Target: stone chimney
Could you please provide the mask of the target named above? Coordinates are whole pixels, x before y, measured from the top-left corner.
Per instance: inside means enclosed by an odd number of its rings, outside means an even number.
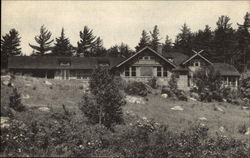
[[[162,56],[162,53],[163,45],[161,44],[160,43],[157,47],[157,53],[161,54]]]

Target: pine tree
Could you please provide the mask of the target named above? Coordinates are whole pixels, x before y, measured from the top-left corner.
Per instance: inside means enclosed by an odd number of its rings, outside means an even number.
[[[130,49],[128,45],[127,44],[121,43],[120,45],[116,45],[111,47],[111,48],[108,49],[108,56],[117,57],[127,58],[128,57],[134,54],[134,51]]]
[[[216,24],[217,24],[217,27],[215,31],[214,44],[215,44],[216,58],[221,62],[228,62],[228,64],[231,60],[231,56],[233,52],[233,49],[236,45],[235,37],[233,28],[230,26],[233,24],[229,23],[230,19],[228,16],[220,16],[218,20]]]
[[[80,31],[80,41],[77,42],[77,54],[79,57],[82,53],[85,56],[91,56],[91,54],[93,51],[93,49],[95,45],[95,38],[96,38],[93,34],[93,30],[91,30],[87,27],[89,26],[84,26],[84,30],[82,31]]]
[[[123,116],[122,107],[125,103],[117,85],[114,80],[114,76],[107,69],[100,67],[93,72],[93,73],[90,79],[90,89],[92,96],[93,97],[88,96],[84,96],[83,101],[80,105],[80,108],[91,123],[96,124],[100,124],[104,125],[108,128],[112,128],[113,125],[122,123],[123,121]]]
[[[236,33],[237,40],[238,44],[237,45],[237,49],[240,50],[236,53],[235,54],[235,61],[234,65],[242,72],[248,71],[247,70],[247,61],[250,61],[250,51],[249,47],[250,43],[250,31],[249,33],[250,25],[250,12],[249,14],[248,11],[244,17],[244,22],[241,26],[241,24],[238,24],[238,29]]]
[[[61,36],[58,38],[56,38],[56,42],[55,45],[52,50],[52,55],[59,56],[72,56],[73,54],[73,47],[70,43],[69,39],[65,37],[64,29],[62,27]]]
[[[165,43],[163,45],[163,52],[169,52],[172,48],[172,40],[168,37],[170,36],[166,35]]]
[[[153,49],[157,51],[157,48],[160,43],[159,34],[159,30],[157,25],[155,25],[153,31],[152,32],[150,31],[151,36],[151,40],[150,45],[152,48]]]
[[[141,36],[142,36],[139,43],[138,44],[135,48],[137,52],[146,46],[149,46],[150,44],[150,38],[148,34],[145,30],[143,30]]]
[[[8,64],[8,57],[11,56],[21,55],[20,41],[21,37],[19,37],[19,34],[17,30],[13,29],[12,29],[4,36],[2,36],[1,41],[1,68],[6,68]]]
[[[36,50],[35,54],[32,55],[43,55],[47,52],[51,50],[53,48],[49,45],[54,41],[52,40],[50,40],[52,34],[46,29],[44,25],[42,25],[40,29],[40,35],[36,36],[35,37],[35,41],[40,45],[38,46],[37,46],[29,44],[31,48],[34,48],[32,49]]]
[[[190,54],[192,47],[191,49],[191,45],[192,33],[190,29],[185,22],[184,24],[181,28],[181,33],[178,34],[176,38],[175,44],[175,48],[178,49],[182,50],[184,53],[190,56],[192,54]]]
[[[107,52],[105,48],[103,46],[103,40],[99,37],[98,37],[95,42],[94,48],[93,51],[94,56],[105,56]]]

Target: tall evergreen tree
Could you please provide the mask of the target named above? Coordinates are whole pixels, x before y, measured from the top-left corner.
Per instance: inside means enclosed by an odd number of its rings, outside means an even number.
[[[108,49],[108,56],[117,57],[121,57],[126,58],[134,54],[134,51],[130,49],[128,45],[126,44],[122,43],[119,45],[112,46],[112,47]]]
[[[228,62],[228,64],[231,60],[231,56],[234,50],[233,49],[236,45],[235,37],[233,28],[230,26],[233,24],[229,23],[230,19],[228,16],[220,16],[218,20],[216,24],[217,24],[217,28],[215,30],[214,45],[215,43],[216,58],[221,62]]]
[[[38,46],[37,46],[29,44],[29,46],[35,50],[35,54],[32,55],[43,55],[47,52],[51,50],[53,48],[49,45],[54,41],[52,40],[50,40],[52,34],[46,29],[44,25],[42,25],[40,29],[40,35],[36,36],[35,37],[35,41],[40,45]]]
[[[94,55],[92,56],[105,56],[107,52],[105,48],[103,46],[103,40],[99,37],[98,37],[95,42],[94,49],[93,48],[93,53]]]
[[[55,45],[52,50],[52,55],[59,56],[72,56],[73,54],[73,47],[70,43],[69,39],[65,37],[64,29],[62,27],[61,36],[58,38],[56,38],[56,42]]]
[[[182,50],[184,53],[190,56],[191,54],[191,48],[192,50],[191,46],[192,34],[191,30],[187,25],[185,22],[184,24],[181,28],[181,33],[178,34],[176,38],[175,44],[175,48],[178,49]]]
[[[82,31],[80,31],[80,41],[77,42],[77,54],[79,57],[82,53],[85,56],[91,56],[91,55],[93,51],[92,49],[94,48],[95,44],[95,38],[96,38],[93,34],[93,30],[91,30],[87,27],[89,26],[84,26],[84,30]]]
[[[160,43],[159,32],[158,26],[156,25],[155,24],[153,31],[151,32],[150,30],[151,38],[150,45],[152,48],[153,49],[157,51],[157,48]]]
[[[172,48],[172,41],[167,34],[166,37],[165,41],[163,45],[163,52],[169,52]]]
[[[149,46],[150,44],[150,37],[146,31],[144,30],[143,29],[141,36],[140,41],[136,47],[135,46],[136,51],[138,51],[145,47],[145,46]]]
[[[238,41],[237,48],[239,51],[236,52],[234,56],[235,56],[235,65],[241,72],[245,72],[247,69],[247,61],[250,61],[250,47],[249,49],[250,41],[250,13],[247,12],[245,16],[244,17],[244,23],[242,24],[238,24],[238,29],[236,33],[237,41]]]
[[[8,57],[11,56],[21,55],[20,41],[21,37],[19,37],[19,34],[17,30],[13,29],[11,29],[6,35],[2,36],[1,41],[1,68],[6,68],[8,63]]]

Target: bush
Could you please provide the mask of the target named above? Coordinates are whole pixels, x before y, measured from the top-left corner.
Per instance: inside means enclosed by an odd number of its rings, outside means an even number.
[[[130,83],[129,83],[125,89],[125,92],[130,95],[135,95],[142,96],[144,97],[145,95],[146,97],[149,92],[145,84],[141,82],[132,82]]]
[[[171,77],[171,78],[168,83],[169,88],[172,90],[176,90],[178,88],[177,83],[177,79],[176,74],[172,74]]]
[[[9,106],[15,110],[20,112],[25,110],[25,106],[23,105],[21,101],[21,96],[19,92],[18,94],[17,88],[14,88],[13,91],[13,95],[9,97],[10,102],[9,105]]]
[[[238,128],[238,132],[242,134],[245,134],[247,132],[247,128],[245,124],[241,125],[239,125]]]
[[[156,84],[157,80],[156,77],[151,78],[148,82],[148,85],[155,89],[157,89],[157,82]]]

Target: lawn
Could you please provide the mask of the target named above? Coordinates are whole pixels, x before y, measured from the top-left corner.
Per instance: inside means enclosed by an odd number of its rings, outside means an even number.
[[[124,107],[124,112],[128,111],[140,116],[149,118],[161,123],[168,125],[171,130],[178,132],[188,129],[189,126],[196,123],[203,123],[209,127],[209,132],[212,136],[217,132],[221,133],[219,129],[220,127],[224,127],[225,131],[223,134],[245,140],[250,136],[240,134],[238,131],[240,126],[247,125],[245,126],[250,127],[250,110],[243,110],[241,106],[231,105],[233,104],[216,102],[210,103],[204,103],[196,101],[174,101],[170,99],[162,98],[159,93],[157,94],[150,94],[147,98],[146,104],[133,104],[127,103]],[[62,109],[62,104],[66,105],[66,108],[72,111],[78,111],[78,103],[80,102],[83,95],[84,87],[85,83],[81,80],[71,80],[67,81],[61,80],[54,80],[40,79],[29,77],[16,77],[13,81],[14,85],[21,93],[23,97],[22,102],[28,107],[32,108],[44,106],[53,109]],[[1,105],[8,104],[9,95],[10,95],[13,88],[1,85]],[[175,106],[179,106],[183,107],[184,111],[174,111],[170,109]],[[216,105],[224,109],[224,112],[214,110]],[[199,120],[200,117],[204,117],[208,120]],[[45,84],[45,81],[49,81],[52,85]]]

